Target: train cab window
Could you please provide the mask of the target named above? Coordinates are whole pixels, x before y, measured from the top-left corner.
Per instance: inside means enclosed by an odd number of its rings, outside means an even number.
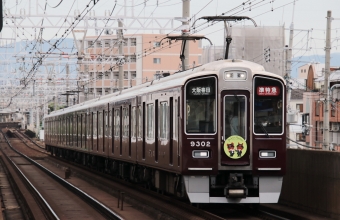
[[[224,137],[228,137],[234,135],[240,136],[246,139],[246,116],[245,118],[247,108],[246,103],[246,97],[243,95],[228,95],[224,97],[224,122],[225,120],[224,127]]]
[[[206,77],[204,78],[192,80],[187,83],[185,87],[186,93],[186,112],[186,133],[216,133],[216,79],[215,77]]]
[[[147,124],[147,129],[146,127],[147,137],[149,139],[153,139],[154,137],[154,129],[155,131],[154,126],[154,104],[148,104],[147,107],[147,120],[146,118]]]
[[[283,95],[284,91],[283,84],[278,80],[273,79],[266,77],[255,77],[254,82],[254,134],[262,134],[266,135],[271,134],[282,134],[283,130],[283,101]]]

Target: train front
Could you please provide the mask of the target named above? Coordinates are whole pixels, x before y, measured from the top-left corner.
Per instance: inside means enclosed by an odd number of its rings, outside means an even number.
[[[286,165],[285,101],[285,84],[282,77],[264,71],[262,66],[241,60],[239,63],[226,64],[215,74],[198,76],[187,81],[184,87],[184,98],[183,145],[182,169],[187,195],[192,203],[277,203],[280,195],[283,177]]]

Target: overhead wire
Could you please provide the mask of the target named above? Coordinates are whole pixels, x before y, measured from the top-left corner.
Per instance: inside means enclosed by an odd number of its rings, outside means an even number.
[[[60,0],[60,2],[55,6],[51,6],[48,4],[49,7],[53,8],[57,8],[64,0]],[[46,2],[47,4],[47,1]]]
[[[10,97],[10,101],[8,105],[6,106],[8,107],[11,105],[13,98],[17,96],[27,85],[32,79],[34,75],[37,70],[38,66],[40,66],[42,62],[42,60],[46,58],[47,57],[46,55],[42,55],[33,65],[33,66],[27,75],[24,79],[24,87],[20,88],[18,92],[14,95]],[[71,26],[63,33],[65,34],[67,33],[67,34],[64,39],[62,39],[64,35],[63,34],[61,40],[59,39],[54,45],[52,50],[52,46],[48,51],[49,52],[53,52],[56,47],[58,46],[58,42],[60,41],[60,43],[64,40],[69,33],[68,34],[67,32],[72,29],[72,31],[75,27],[73,22]],[[85,13],[80,20],[76,19],[78,22],[79,23],[82,18],[90,11],[85,8],[81,14]],[[95,1],[91,8],[93,8],[96,3]],[[88,5],[86,6],[88,7],[91,1],[90,1]],[[46,8],[46,3],[45,5],[45,10]],[[80,14],[78,17],[80,18]]]

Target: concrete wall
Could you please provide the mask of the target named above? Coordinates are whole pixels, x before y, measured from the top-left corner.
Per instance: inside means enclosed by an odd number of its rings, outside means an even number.
[[[279,203],[286,204],[304,210],[323,215],[332,218],[340,219],[340,153],[327,151],[314,150],[287,149],[287,173],[283,180],[283,185]]]

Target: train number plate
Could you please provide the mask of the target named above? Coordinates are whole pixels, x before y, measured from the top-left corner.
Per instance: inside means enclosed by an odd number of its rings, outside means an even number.
[[[191,147],[210,147],[210,141],[191,141],[190,143]]]

